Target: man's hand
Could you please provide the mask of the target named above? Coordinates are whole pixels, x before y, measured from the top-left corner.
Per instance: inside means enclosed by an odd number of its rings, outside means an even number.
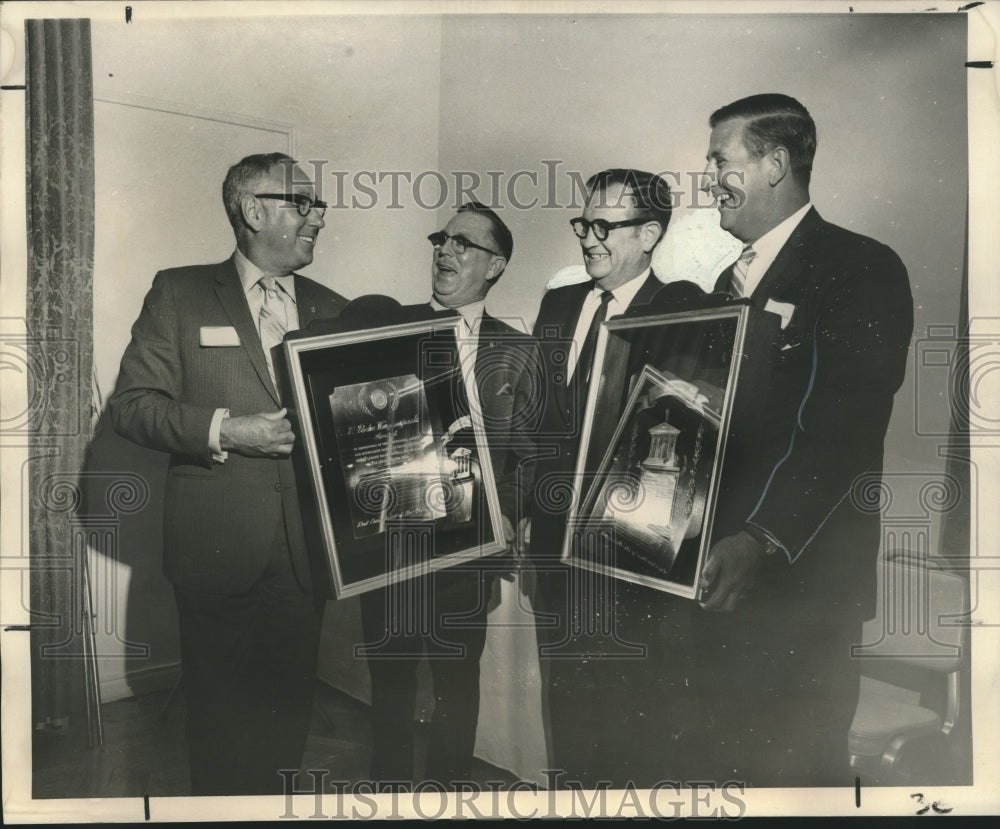
[[[700,588],[709,592],[703,593],[702,608],[712,611],[732,612],[754,585],[757,573],[766,558],[763,545],[743,530],[718,541],[710,551],[700,579]]]
[[[287,409],[283,408],[277,412],[225,418],[221,421],[220,432],[220,446],[224,450],[250,457],[276,458],[287,456],[291,453],[295,438],[290,423],[286,418]]]
[[[518,558],[524,558],[530,545],[531,529],[531,517],[523,517],[518,524],[517,535],[514,544],[514,550]]]

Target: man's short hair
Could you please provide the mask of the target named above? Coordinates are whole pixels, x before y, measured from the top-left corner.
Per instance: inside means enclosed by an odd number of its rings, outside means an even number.
[[[722,122],[736,118],[747,119],[743,135],[744,145],[753,157],[758,158],[780,145],[789,151],[791,169],[805,184],[809,183],[817,142],[816,126],[808,111],[798,100],[784,94],[769,93],[745,97],[715,111],[711,116],[709,122],[711,128]]]
[[[251,155],[244,158],[228,169],[222,188],[222,196],[227,214],[234,231],[239,231],[243,226],[241,203],[243,197],[248,194],[253,194],[261,180],[267,177],[275,165],[280,164],[293,165],[297,162],[285,153],[275,152],[271,153]]]
[[[513,238],[509,229],[499,216],[491,208],[477,201],[463,203],[458,209],[457,213],[471,212],[484,217],[490,222],[490,233],[500,253],[509,263],[513,249]]]
[[[656,221],[661,225],[660,240],[665,233],[670,220],[672,209],[672,199],[669,183],[659,176],[645,171],[623,168],[612,168],[595,173],[586,182],[588,198],[596,191],[604,192],[612,185],[621,185],[634,200],[636,209],[641,213],[647,214],[652,221]]]

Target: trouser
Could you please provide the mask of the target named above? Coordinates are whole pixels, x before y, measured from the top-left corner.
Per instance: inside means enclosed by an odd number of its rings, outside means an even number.
[[[479,710],[479,661],[485,645],[487,608],[492,579],[476,570],[461,568],[407,581],[361,595],[361,609],[366,658],[372,683],[372,758],[370,774],[373,780],[407,785],[413,782],[415,733],[414,710],[417,697],[417,667],[426,650],[433,681],[434,705],[424,777],[451,789],[456,781],[470,780]]]
[[[689,601],[657,590],[549,560],[537,564],[536,623],[551,740],[551,763],[560,776],[550,776],[550,784],[558,789],[577,784],[593,789],[606,782],[613,787],[650,787],[661,781],[681,781],[690,751],[689,738],[700,716],[693,669],[689,617]]]
[[[847,740],[857,705],[860,683],[860,661],[851,657],[851,646],[861,644],[862,619],[848,617],[843,608],[813,608],[811,612],[797,613],[778,605],[750,607],[731,615],[700,611],[694,622],[704,704],[707,712],[703,737],[707,763],[704,773],[716,781],[738,780],[752,786],[780,787],[799,786],[853,786]]]
[[[282,793],[284,781],[279,769],[299,769],[310,723],[323,604],[301,590],[292,572],[283,525],[267,569],[248,592],[240,595],[213,594],[174,586],[179,618],[183,686],[187,709],[186,732],[190,763],[192,795],[242,795]]]

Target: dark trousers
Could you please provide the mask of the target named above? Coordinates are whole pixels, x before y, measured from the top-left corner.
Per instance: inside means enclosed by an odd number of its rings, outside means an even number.
[[[689,752],[688,739],[700,716],[693,674],[688,601],[666,593],[550,561],[536,565],[538,580],[535,605],[540,658],[551,738],[552,764],[563,775],[550,781],[558,789],[577,784],[593,789],[606,782],[615,788],[649,788],[659,781],[681,780]]]
[[[426,650],[432,677],[435,704],[424,777],[451,789],[455,781],[469,781],[479,713],[479,661],[485,645],[487,607],[492,579],[471,568],[439,572],[361,595],[361,611],[366,657],[372,684],[372,780],[410,784],[414,776],[415,706],[417,695],[417,667]]]
[[[245,795],[282,793],[284,780],[278,769],[299,769],[309,729],[323,604],[301,590],[292,573],[287,547],[282,540],[277,541],[269,568],[245,595],[214,594],[174,586],[179,618],[183,685],[187,708],[186,734],[190,760],[192,795]]]
[[[713,781],[738,780],[754,787],[853,786],[849,761],[848,736],[857,705],[860,683],[860,661],[851,657],[851,646],[861,644],[862,622],[855,610],[853,619],[842,607],[815,607],[809,613],[782,612],[779,604],[750,606],[734,614],[717,614],[699,610],[694,622],[706,718],[703,736],[703,773]]]

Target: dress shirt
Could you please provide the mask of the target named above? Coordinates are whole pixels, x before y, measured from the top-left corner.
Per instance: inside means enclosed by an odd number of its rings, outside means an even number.
[[[259,322],[260,312],[264,302],[264,289],[259,280],[266,275],[237,248],[234,253],[234,262],[252,318],[255,322],[259,333]],[[283,290],[287,317],[287,331],[299,329],[293,274],[289,273],[275,278],[278,290]],[[210,424],[209,447],[215,461],[221,463],[228,457],[228,453],[221,449],[220,434],[222,420],[229,415],[229,409],[217,409]]]
[[[567,376],[567,382],[573,378],[577,362],[585,341],[592,321],[601,303],[601,297],[604,291],[595,280],[592,289],[585,299],[578,319],[574,335],[574,347],[571,352]],[[609,301],[606,319],[625,313],[631,303],[651,272],[651,268],[647,268],[637,276],[612,291],[613,298]]]
[[[485,308],[485,299],[472,302],[456,308],[445,306],[432,297],[429,304],[435,311],[448,310],[457,311],[461,316],[464,324],[458,328],[458,346],[460,362],[464,376],[472,388],[476,388],[475,366],[477,356],[478,338]],[[479,404],[477,399],[475,403],[470,400],[470,407]]]
[[[756,255],[749,265],[743,287],[743,296],[750,297],[756,288],[784,245],[811,207],[810,201],[801,208],[752,243],[752,248]]]

